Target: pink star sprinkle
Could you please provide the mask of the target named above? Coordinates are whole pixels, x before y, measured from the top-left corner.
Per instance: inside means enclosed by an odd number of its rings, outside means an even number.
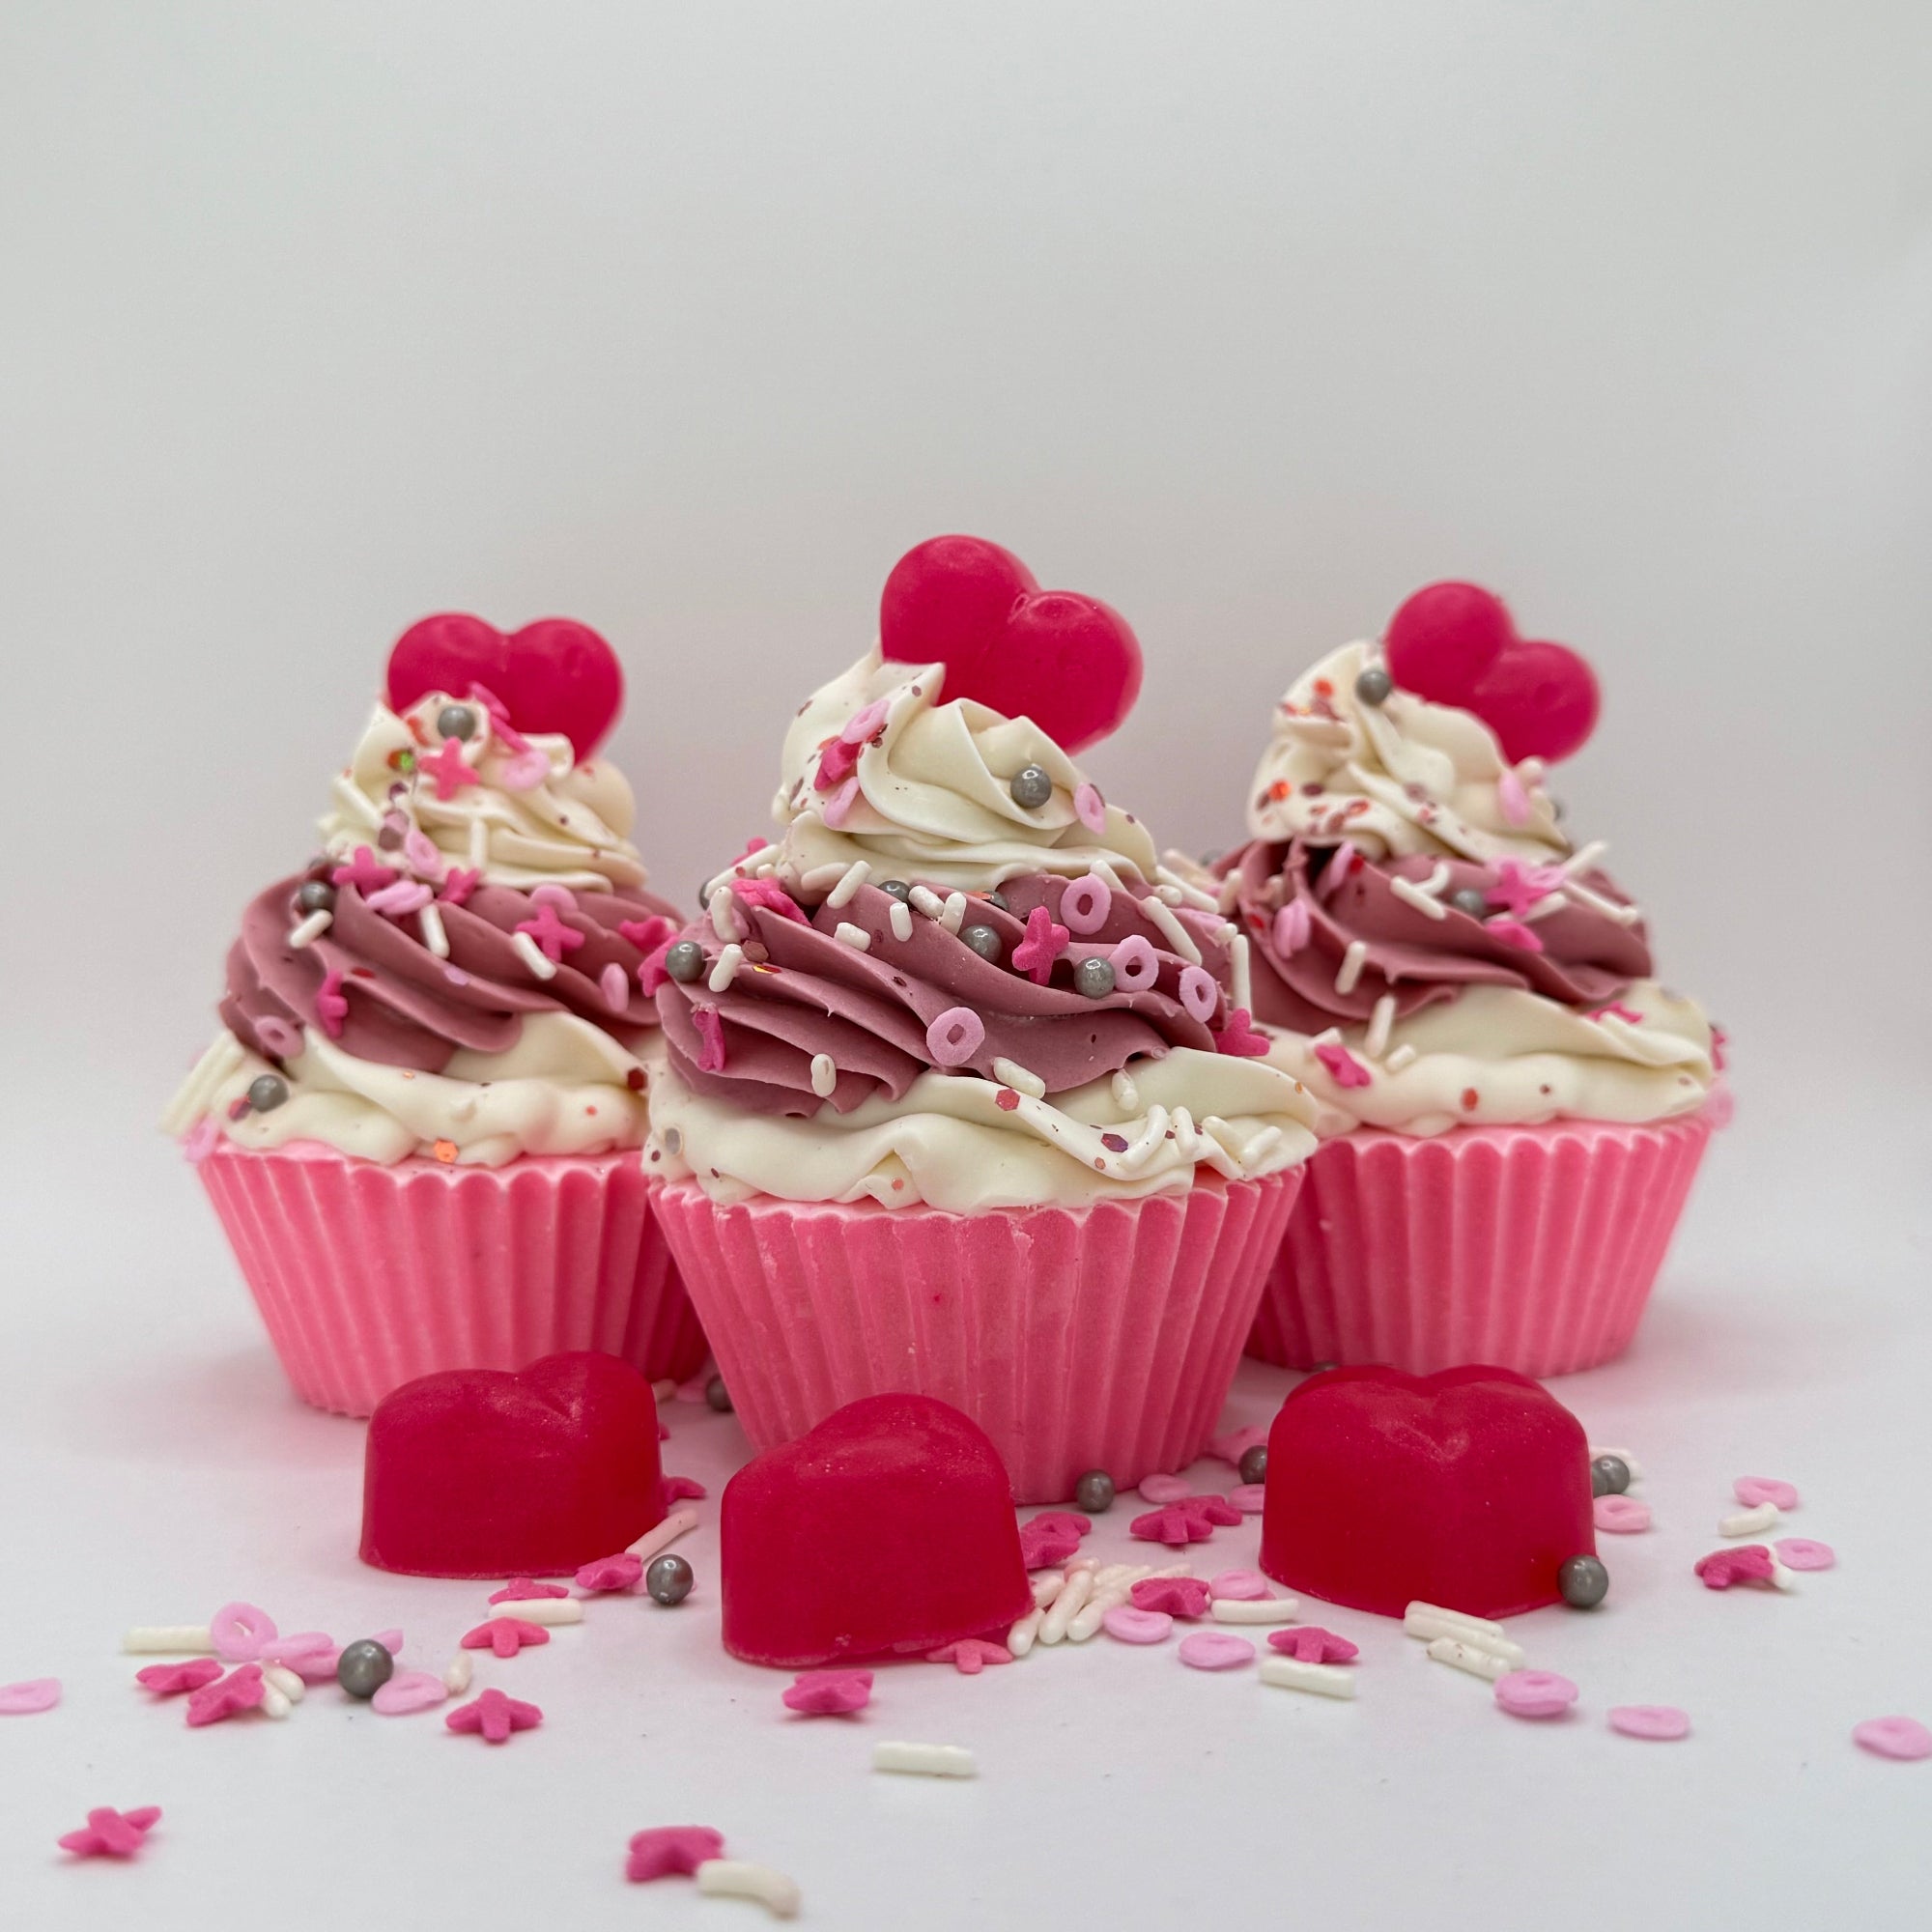
[[[1013,1662],[1012,1654],[1003,1645],[983,1639],[968,1637],[956,1640],[927,1655],[926,1662],[938,1663],[952,1662],[960,1674],[971,1676],[978,1675],[988,1664],[1006,1664]]]
[[[1050,977],[1053,961],[1067,949],[1070,937],[1068,928],[1054,922],[1044,905],[1034,907],[1028,918],[1025,937],[1013,948],[1010,964],[1017,970],[1026,973],[1037,983],[1045,983]]]
[[[62,1685],[58,1678],[43,1678],[0,1686],[0,1717],[43,1714],[56,1707],[61,1702]]]
[[[347,885],[365,895],[394,882],[400,875],[396,870],[380,863],[369,846],[362,845],[355,848],[351,860],[334,867],[330,874],[331,882],[338,887]]]
[[[315,1000],[317,1015],[327,1036],[333,1040],[342,1037],[349,1007],[342,990],[344,976],[339,969],[331,969],[326,973]]]
[[[1697,1561],[1693,1572],[1710,1589],[1722,1590],[1739,1583],[1771,1582],[1776,1575],[1776,1560],[1770,1548],[1763,1545],[1747,1545],[1714,1551]]]
[[[683,1475],[667,1475],[662,1478],[662,1496],[667,1508],[684,1499],[702,1500],[708,1497],[708,1490],[702,1483]]]
[[[641,1557],[628,1551],[593,1561],[578,1570],[575,1579],[581,1589],[597,1594],[632,1592],[641,1577],[644,1566]]]
[[[510,1580],[502,1589],[490,1595],[487,1602],[492,1605],[545,1599],[562,1599],[569,1595],[568,1589],[562,1585],[538,1581],[523,1576]]]
[[[1042,1526],[1029,1522],[1020,1529],[1020,1544],[1023,1560],[1028,1571],[1057,1567],[1078,1553],[1081,1540],[1078,1534],[1055,1525]]]
[[[553,903],[546,901],[538,904],[532,918],[518,923],[514,931],[531,937],[548,960],[558,963],[566,952],[576,951],[585,944],[585,935],[562,923]]]
[[[225,1720],[261,1705],[267,1693],[260,1663],[249,1662],[241,1665],[220,1681],[208,1684],[189,1694],[186,1706],[186,1721],[189,1727],[201,1727]]]
[[[649,1882],[670,1875],[689,1876],[695,1874],[698,1865],[724,1857],[724,1836],[713,1828],[694,1826],[653,1828],[635,1833],[629,1842],[625,1875],[632,1882]]]
[[[1049,1509],[1039,1513],[1031,1520],[1031,1525],[1068,1532],[1078,1537],[1084,1537],[1092,1532],[1094,1526],[1092,1519],[1083,1513],[1059,1509]]]
[[[449,802],[465,788],[478,785],[479,781],[476,775],[463,758],[461,741],[448,738],[434,756],[424,755],[418,759],[418,771],[434,780],[439,802]]]
[[[1586,1016],[1600,1022],[1605,1018],[1615,1018],[1634,1025],[1642,1023],[1642,1014],[1617,1002],[1613,1002],[1590,1012]]]
[[[81,1858],[102,1856],[120,1859],[131,1858],[142,1849],[146,1836],[163,1814],[159,1806],[144,1806],[123,1813],[111,1807],[99,1807],[89,1811],[85,1828],[66,1833],[57,1840],[60,1849]]]
[[[1130,1524],[1130,1535],[1139,1540],[1155,1541],[1176,1548],[1210,1539],[1214,1526],[1205,1519],[1179,1504],[1172,1504],[1133,1519]]]
[[[1321,1043],[1313,1048],[1313,1055],[1340,1088],[1347,1089],[1365,1088],[1371,1084],[1372,1076],[1368,1068],[1346,1049],[1334,1043]]]
[[[676,927],[672,920],[660,916],[653,916],[643,921],[620,921],[617,929],[620,937],[640,952],[649,954],[668,940],[675,938]]]
[[[481,868],[467,868],[450,867],[444,876],[439,897],[443,904],[461,906],[467,902],[481,878]]]
[[[493,1687],[485,1690],[474,1700],[448,1713],[445,1719],[446,1729],[463,1734],[479,1734],[493,1747],[506,1742],[513,1733],[536,1727],[543,1719],[542,1710],[533,1704],[508,1697]]]
[[[1130,1600],[1135,1609],[1160,1613],[1185,1620],[1198,1620],[1208,1613],[1210,1600],[1207,1584],[1200,1579],[1149,1577],[1138,1580],[1130,1586]]]
[[[722,1071],[725,1065],[725,1054],[721,1017],[715,1008],[693,1005],[690,1015],[703,1044],[697,1064],[698,1070],[708,1072]]]
[[[155,1664],[137,1671],[135,1681],[144,1689],[160,1698],[193,1691],[216,1681],[223,1675],[223,1665],[214,1658],[202,1658],[177,1664]]]
[[[867,1670],[833,1669],[805,1672],[782,1693],[781,1702],[789,1709],[808,1716],[850,1714],[866,1707],[870,1700],[874,1673]]]
[[[522,1648],[542,1646],[551,1640],[548,1628],[505,1615],[493,1618],[466,1633],[460,1640],[462,1648],[469,1650],[489,1648],[499,1660],[516,1656]]]
[[[1486,898],[1491,906],[1503,908],[1514,920],[1520,920],[1542,899],[1564,884],[1565,876],[1560,867],[1530,864],[1505,858],[1497,864],[1495,881],[1486,889]]]
[[[1213,1036],[1214,1045],[1219,1053],[1241,1057],[1263,1057],[1269,1052],[1269,1044],[1266,1038],[1254,1031],[1249,1010],[1243,1008],[1232,1009],[1221,1031]]]
[[[788,920],[805,924],[810,923],[804,912],[784,890],[771,878],[750,878],[731,881],[730,891],[742,903],[771,911]]]
[[[1353,1662],[1359,1654],[1359,1647],[1351,1641],[1318,1626],[1298,1626],[1293,1628],[1276,1630],[1268,1634],[1267,1640],[1271,1647],[1305,1662],[1321,1663],[1342,1663]]]

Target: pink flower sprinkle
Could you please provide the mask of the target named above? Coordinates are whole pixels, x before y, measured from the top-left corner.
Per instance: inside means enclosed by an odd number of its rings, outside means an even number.
[[[316,995],[316,1012],[325,1032],[332,1040],[342,1037],[349,1009],[346,997],[342,991],[345,977],[339,969],[331,969],[326,973]]]
[[[506,1742],[513,1733],[536,1727],[543,1720],[543,1712],[536,1705],[508,1697],[494,1687],[484,1690],[478,1698],[447,1714],[445,1727],[456,1733],[480,1735],[493,1747]]]
[[[721,1016],[715,1008],[693,1004],[690,1016],[701,1041],[701,1051],[697,1063],[698,1070],[708,1072],[722,1071],[725,1065],[725,1053]]]
[[[465,1650],[489,1649],[500,1660],[515,1657],[522,1648],[542,1646],[550,1641],[550,1633],[545,1627],[507,1615],[493,1618],[466,1633],[459,1641]]]
[[[1544,943],[1531,927],[1513,918],[1495,917],[1485,922],[1484,930],[1491,936],[1500,942],[1533,953],[1542,953],[1545,950]]]
[[[123,1813],[111,1807],[99,1807],[88,1811],[86,1827],[64,1834],[57,1840],[60,1849],[82,1858],[101,1856],[123,1859],[130,1858],[141,1850],[147,1834],[163,1815],[159,1806],[144,1806]]]
[[[512,755],[502,768],[501,779],[504,789],[517,793],[527,793],[542,786],[550,776],[550,761],[547,753],[534,747]]]
[[[1366,1065],[1337,1043],[1321,1043],[1313,1047],[1313,1055],[1338,1086],[1346,1090],[1365,1088],[1371,1084],[1372,1076]]]
[[[1692,1570],[1709,1589],[1723,1590],[1740,1583],[1772,1582],[1776,1573],[1776,1561],[1770,1548],[1760,1543],[1719,1549],[1698,1560]]]
[[[810,924],[801,906],[774,879],[760,877],[733,880],[730,885],[731,894],[746,905],[771,911],[787,920],[804,924]]]
[[[723,1858],[725,1842],[722,1833],[711,1828],[696,1826],[662,1827],[639,1832],[630,1838],[624,1876],[632,1882],[650,1882],[670,1875],[688,1876],[695,1874],[698,1865]]]
[[[868,703],[853,716],[840,730],[839,739],[849,746],[862,746],[875,735],[886,724],[889,714],[889,701],[881,697]]]
[[[434,781],[438,801],[447,802],[457,797],[463,789],[478,785],[479,779],[464,758],[462,741],[446,738],[436,754],[420,754],[417,763],[418,773]]]
[[[1758,1477],[1740,1477],[1734,1482],[1733,1489],[1737,1501],[1748,1508],[1770,1501],[1781,1512],[1795,1510],[1800,1504],[1800,1493],[1793,1485],[1779,1480]]]
[[[1220,1032],[1212,1036],[1217,1052],[1239,1057],[1264,1057],[1270,1051],[1267,1038],[1254,1031],[1250,1011],[1246,1009],[1233,1009]]]
[[[1138,1485],[1138,1492],[1150,1504],[1160,1506],[1176,1501],[1192,1493],[1191,1485],[1186,1479],[1176,1474],[1154,1473],[1144,1477]]]
[[[1049,1509],[1039,1513],[1031,1520],[1033,1525],[1065,1531],[1083,1538],[1094,1530],[1092,1518],[1082,1513],[1061,1509]]]
[[[1209,1595],[1217,1601],[1264,1601],[1272,1594],[1265,1577],[1253,1570],[1236,1569],[1219,1573],[1208,1581]]]
[[[189,1727],[202,1727],[221,1721],[260,1706],[267,1693],[260,1663],[249,1662],[241,1665],[219,1681],[208,1684],[187,1695],[186,1722]]]
[[[159,1698],[191,1692],[216,1681],[223,1675],[224,1666],[214,1658],[200,1658],[181,1663],[150,1665],[136,1672],[135,1682]]]
[[[585,944],[585,935],[562,923],[554,905],[547,901],[538,904],[532,918],[518,923],[514,931],[530,937],[548,960],[554,963],[560,962],[564,953],[578,950]]]
[[[1130,1586],[1130,1601],[1136,1609],[1186,1620],[1197,1620],[1207,1615],[1209,1608],[1208,1585],[1199,1579],[1186,1577],[1170,1578],[1151,1577],[1138,1580]]]
[[[511,1580],[501,1589],[490,1595],[487,1601],[491,1605],[546,1599],[562,1599],[569,1595],[569,1589],[563,1585],[534,1580],[526,1577],[520,1577]]]
[[[1072,802],[1076,816],[1086,828],[1096,835],[1104,834],[1106,827],[1106,808],[1102,794],[1091,781],[1083,781],[1075,787]]]
[[[789,1710],[808,1716],[850,1714],[866,1707],[870,1701],[874,1674],[867,1670],[833,1669],[803,1672],[782,1694],[781,1701]]]
[[[930,1662],[952,1662],[962,1675],[977,1676],[988,1664],[1007,1664],[1014,1661],[1010,1651],[1001,1644],[979,1638],[968,1637],[959,1639],[928,1654],[926,1660]]]
[[[1920,1760],[1932,1755],[1932,1731],[1912,1717],[1896,1715],[1865,1720],[1856,1725],[1852,1732],[1853,1739],[1861,1747],[1875,1754],[1901,1761]]]
[[[1359,1654],[1359,1647],[1351,1641],[1320,1626],[1296,1626],[1270,1632],[1266,1640],[1272,1648],[1305,1662],[1321,1663],[1346,1663],[1354,1662]]]
[[[400,875],[395,869],[379,862],[372,849],[365,844],[355,848],[350,861],[335,866],[330,874],[331,882],[338,887],[348,885],[363,895],[395,881]]]
[[[1689,1735],[1691,1724],[1688,1713],[1675,1706],[1625,1705],[1611,1708],[1607,1714],[1608,1726],[1621,1734],[1651,1741],[1678,1741]]]
[[[62,1699],[62,1682],[55,1677],[18,1682],[0,1687],[0,1717],[36,1715],[54,1709]]]
[[[1044,984],[1050,978],[1053,961],[1067,949],[1070,938],[1069,928],[1054,922],[1045,905],[1037,905],[1028,916],[1025,937],[1015,946],[1010,956],[1013,969],[1027,974],[1037,983]]]
[[[580,1589],[598,1594],[634,1591],[642,1577],[644,1561],[634,1552],[624,1551],[587,1564],[578,1570],[575,1579]]]

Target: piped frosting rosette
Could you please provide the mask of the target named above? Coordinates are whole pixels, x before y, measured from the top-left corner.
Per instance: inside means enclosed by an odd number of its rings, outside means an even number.
[[[1324,1134],[1363,1123],[1426,1136],[1459,1124],[1529,1124],[1563,1117],[1633,1122],[1695,1112],[1710,1097],[1721,1045],[1699,1008],[1656,983],[1641,912],[1600,867],[1601,842],[1574,850],[1560,825],[1539,759],[1507,760],[1492,728],[1473,713],[1393,687],[1373,645],[1355,642],[1317,665],[1282,699],[1247,809],[1251,841],[1220,863],[1220,901],[1251,942],[1256,1017],[1285,1031],[1274,1056],[1319,1094]]]
[[[643,890],[644,868],[629,838],[635,810],[629,785],[613,764],[576,759],[567,736],[524,734],[486,688],[429,692],[400,711],[378,704],[321,822],[323,851],[305,871],[274,883],[249,904],[228,957],[221,1032],[174,1102],[164,1123],[173,1131],[257,1150],[317,1144],[387,1166],[412,1155],[495,1167],[523,1154],[595,1153],[642,1142],[656,1010],[638,974],[674,926],[673,908]]]
[[[1313,1103],[1296,1079],[1272,1066],[1247,1014],[1247,943],[1208,895],[1163,868],[1144,826],[1104,798],[1044,731],[969,698],[944,698],[945,668],[884,660],[876,650],[808,701],[787,735],[776,810],[781,840],[755,847],[711,884],[707,915],[653,955],[644,978],[655,986],[668,1062],[652,1100],[653,1171],[692,1176],[715,1198],[926,1205],[957,1212],[1131,1198],[1186,1187],[1205,1169],[1240,1180],[1293,1166],[1312,1149]]]

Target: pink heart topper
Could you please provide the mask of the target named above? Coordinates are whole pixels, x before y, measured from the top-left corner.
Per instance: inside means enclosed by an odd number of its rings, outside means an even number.
[[[386,690],[390,706],[399,713],[436,690],[463,699],[479,684],[500,699],[518,732],[567,736],[579,762],[589,758],[608,734],[621,710],[624,689],[621,667],[612,649],[599,634],[575,620],[544,618],[505,635],[479,617],[465,613],[441,613],[421,619],[403,634],[389,656]]]
[[[1073,592],[1042,589],[1017,556],[986,539],[950,534],[923,542],[900,558],[888,578],[881,599],[880,635],[883,656],[894,662],[945,665],[947,698],[971,697],[1009,717],[1027,716],[1069,753],[1076,753],[1115,730],[1129,713],[1142,686],[1143,665],[1139,643],[1125,621],[1104,602]]]
[[[1504,601],[1478,585],[1453,581],[1432,583],[1408,597],[1390,620],[1384,639],[1389,673],[1397,685],[1426,699],[1469,710],[1492,728],[1512,763],[1532,755],[1552,763],[1577,753],[1595,729],[1601,703],[1598,683],[1586,660],[1559,642],[1520,639]]]

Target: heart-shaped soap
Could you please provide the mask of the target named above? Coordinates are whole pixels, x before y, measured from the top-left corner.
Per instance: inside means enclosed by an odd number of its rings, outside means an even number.
[[[657,1407],[650,1385],[638,1371],[613,1356],[586,1351],[547,1356],[519,1372],[455,1369],[406,1382],[382,1400],[370,1420],[366,1448],[361,1559],[376,1567],[410,1575],[470,1577],[537,1577],[568,1573],[629,1545],[663,1519]]]
[[[399,713],[435,690],[462,699],[478,683],[502,701],[513,726],[522,733],[560,734],[569,739],[578,762],[588,759],[612,727],[622,706],[624,687],[621,668],[612,649],[599,634],[575,620],[544,618],[506,635],[470,613],[443,613],[424,618],[406,631],[391,651],[387,673],[388,703]]]
[[[1104,602],[1069,591],[1043,591],[1022,561],[999,545],[973,536],[948,535],[927,540],[903,555],[887,579],[881,600],[880,641],[886,659],[912,664],[943,663],[946,698],[971,697],[1009,717],[1026,716],[1071,755],[1116,729],[1129,713],[1140,690],[1144,667],[1137,639],[1125,621]]]
[[[1330,1602],[1394,1617],[1415,1599],[1486,1618],[1505,1617],[1561,1601],[1558,1569],[1569,1557],[1595,1552],[1589,1456],[1584,1431],[1574,1415],[1537,1383],[1507,1369],[1468,1365],[1419,1378],[1381,1366],[1344,1367],[1310,1377],[1289,1395],[1270,1429],[1260,1566],[1278,1581]]]
[[[1007,1469],[985,1433],[959,1410],[927,1396],[897,1392],[866,1398],[838,1409],[803,1437],[760,1455],[739,1471],[724,1491],[721,1508],[723,1634],[726,1650],[747,1662],[795,1668],[898,1654],[922,1655],[952,1642],[1007,1629],[1032,1605]]]
[[[1391,617],[1383,642],[1389,672],[1397,685],[1430,701],[1469,710],[1492,728],[1512,764],[1532,755],[1552,763],[1575,753],[1591,736],[1601,708],[1598,683],[1587,662],[1566,646],[1548,641],[1520,639],[1505,603],[1476,584],[1452,581],[1431,584],[1411,595]]]

